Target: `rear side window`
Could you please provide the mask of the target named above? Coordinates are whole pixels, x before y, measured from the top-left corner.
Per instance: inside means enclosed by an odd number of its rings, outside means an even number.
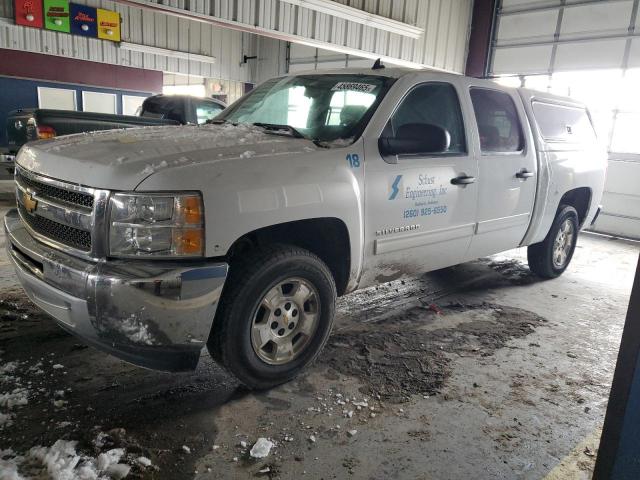
[[[596,140],[596,135],[588,114],[585,108],[566,106],[541,102],[533,102],[532,106],[535,118],[544,139],[550,141],[558,141],[588,143],[594,143]]]
[[[524,143],[522,130],[515,105],[511,97],[506,93],[494,90],[473,88],[470,92],[479,132],[482,153],[501,153],[518,152],[524,149]]]
[[[402,102],[390,120],[394,135],[401,126],[408,124],[428,124],[440,127],[449,132],[451,139],[450,145],[446,153],[462,153],[466,152],[465,132],[460,105],[457,94],[453,86],[447,83],[427,83],[415,87]]]

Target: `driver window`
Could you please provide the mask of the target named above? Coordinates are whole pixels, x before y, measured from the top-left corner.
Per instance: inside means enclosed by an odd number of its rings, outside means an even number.
[[[463,120],[458,96],[453,85],[446,83],[427,83],[415,87],[403,100],[401,104],[391,118],[391,125],[394,135],[404,124],[428,124],[440,127],[449,132],[451,138],[450,147],[443,153],[466,153],[466,146]]]

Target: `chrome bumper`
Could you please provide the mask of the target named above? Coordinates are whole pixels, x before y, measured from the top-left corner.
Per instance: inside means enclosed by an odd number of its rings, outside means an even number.
[[[117,260],[95,263],[72,256],[38,242],[27,232],[20,220],[17,210],[11,210],[5,217],[6,245],[9,257],[14,264],[19,280],[30,299],[43,310],[55,318],[60,326],[95,346],[131,363],[149,368],[168,371],[195,370],[202,349],[207,342],[228,269],[228,264],[208,262],[121,261]]]

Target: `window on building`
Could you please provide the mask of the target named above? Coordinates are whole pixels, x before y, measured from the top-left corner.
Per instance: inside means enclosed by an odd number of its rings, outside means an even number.
[[[117,98],[116,94],[96,92],[82,91],[83,111],[88,112],[111,114],[117,114],[117,105],[116,107]]]
[[[39,108],[44,109],[73,110],[77,110],[76,99],[76,91],[71,89],[54,88],[46,87],[38,87],[38,104]]]
[[[148,97],[143,96],[127,95],[122,95],[122,111],[123,115],[138,115],[144,101]]]

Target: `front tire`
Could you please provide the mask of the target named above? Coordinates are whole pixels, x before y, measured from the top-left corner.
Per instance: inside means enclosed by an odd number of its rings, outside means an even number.
[[[561,206],[557,215],[546,237],[542,242],[529,246],[527,251],[529,267],[537,275],[544,278],[555,278],[562,274],[566,269],[571,261],[575,250],[579,228],[578,217],[576,210],[570,206]]]
[[[327,266],[315,255],[308,251],[294,246],[274,245],[249,254],[233,263],[208,345],[212,357],[224,366],[246,386],[253,389],[266,389],[291,380],[313,361],[321,351],[329,336],[333,324],[336,296],[336,289],[333,277]]]

